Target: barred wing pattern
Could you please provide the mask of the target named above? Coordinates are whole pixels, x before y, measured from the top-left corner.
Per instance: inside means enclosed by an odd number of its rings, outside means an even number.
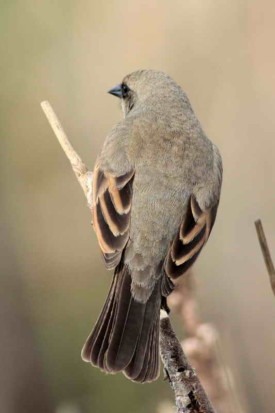
[[[104,257],[106,268],[111,269],[116,267],[120,261],[122,252],[127,243],[129,235],[130,215],[132,196],[132,186],[134,175],[134,171],[132,170],[120,176],[116,177],[109,173],[105,173],[100,169],[100,165],[96,164],[94,171],[93,188],[93,222],[95,231],[97,235],[98,241]]]
[[[172,243],[165,261],[165,271],[169,278],[175,279],[184,274],[195,261],[208,238],[215,221],[218,204],[205,211],[202,211],[194,195],[191,195],[188,206],[187,211],[176,236]]]

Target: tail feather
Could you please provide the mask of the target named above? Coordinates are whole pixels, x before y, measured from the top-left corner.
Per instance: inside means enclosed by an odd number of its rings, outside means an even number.
[[[131,278],[126,270],[123,271],[124,278],[120,292],[119,297],[118,311],[116,317],[113,330],[110,338],[110,342],[106,356],[106,365],[110,371],[115,372],[123,370],[130,362],[134,355],[140,333],[141,332],[143,317],[145,309],[145,305],[137,302],[133,298],[130,290],[131,286]]]
[[[156,302],[155,296],[153,295],[146,304],[146,309],[144,314],[142,327],[136,349],[135,354],[130,363],[125,370],[125,374],[129,377],[136,378],[141,374],[141,370],[150,362],[152,361],[149,353],[153,346],[156,350],[158,355],[159,343],[159,313],[160,303]],[[156,333],[156,342],[153,342],[151,337],[153,333]],[[156,320],[156,321],[152,323],[152,320]],[[149,332],[148,330],[148,326],[150,326]],[[158,362],[158,356],[156,361]]]
[[[153,328],[152,328],[149,335],[145,353],[145,357],[143,362],[142,367],[138,375],[135,379],[140,382],[147,382],[146,377],[149,376],[149,372],[151,367],[154,362],[152,355],[153,332]]]
[[[157,325],[153,325],[149,334],[148,341],[145,352],[145,357],[139,374],[135,377],[135,381],[142,382],[149,382],[154,380],[158,377],[159,373],[159,324],[158,322]]]
[[[93,364],[97,365],[97,359],[101,346],[98,349],[98,353],[96,352],[97,342],[101,343],[104,333],[105,335],[105,330],[111,315],[113,308],[115,294],[114,293],[116,288],[117,280],[114,276],[112,283],[108,296],[101,313],[97,322],[91,334],[86,341],[85,345],[83,347],[81,354],[82,359],[87,362],[91,362]],[[94,349],[93,354],[94,360],[91,359],[92,353],[92,349]]]
[[[109,343],[109,337],[112,331],[113,326],[113,322],[117,311],[117,305],[114,301],[110,316],[105,333],[104,338],[101,343],[98,339],[98,346],[99,354],[98,352],[97,362],[93,364],[97,364],[99,368],[108,370],[105,361],[105,352],[107,351]],[[96,351],[93,347],[92,354],[92,355],[96,356]]]
[[[149,334],[141,333],[138,341],[136,349],[135,354],[128,366],[125,369],[125,375],[130,378],[135,379],[139,376],[144,366],[148,364],[148,362],[146,359],[146,352],[148,349],[148,343],[150,340],[150,336],[151,332],[150,330]],[[143,350],[146,349],[145,351]]]
[[[146,303],[137,302],[133,297],[131,293],[131,277],[128,270],[125,266],[119,266],[115,272],[114,279],[110,291],[103,309],[93,331],[87,340],[82,351],[82,358],[107,372],[112,372],[123,371],[126,376],[135,381],[142,382],[155,380],[158,376],[159,364],[159,313],[161,302],[160,282],[157,283],[154,290],[149,299]]]
[[[159,376],[159,334],[160,325],[159,324],[159,319],[158,322],[154,330],[154,335],[153,340],[156,345],[153,345],[154,352],[153,359],[151,374],[148,378],[148,380],[152,381],[153,377],[158,376]]]

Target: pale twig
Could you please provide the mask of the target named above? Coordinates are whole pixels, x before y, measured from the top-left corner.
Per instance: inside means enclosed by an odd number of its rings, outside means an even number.
[[[203,389],[195,372],[188,362],[184,354],[180,344],[173,330],[168,316],[166,312],[161,309],[162,315],[160,325],[160,351],[164,366],[175,394],[177,409],[177,413],[215,413]],[[92,209],[92,172],[90,172],[72,146],[61,125],[56,115],[49,102],[45,101],[40,104],[60,144],[68,158],[87,199],[89,208]]]
[[[71,144],[59,120],[52,107],[48,101],[41,102],[41,106],[61,146],[69,160],[71,164],[73,170],[83,190],[88,202],[88,204],[91,208],[92,202],[92,172],[88,170],[87,166],[84,163]]]
[[[269,275],[271,287],[274,295],[275,295],[275,271],[273,263],[268,245],[265,235],[261,220],[260,219],[256,221],[255,220],[255,225],[260,245],[267,269]]]

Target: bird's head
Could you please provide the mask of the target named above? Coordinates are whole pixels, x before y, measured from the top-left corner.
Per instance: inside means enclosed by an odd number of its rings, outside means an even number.
[[[123,112],[125,116],[134,109],[139,107],[144,110],[153,110],[158,111],[163,109],[167,110],[168,106],[175,105],[176,101],[180,105],[188,100],[185,94],[177,83],[169,76],[165,73],[153,70],[138,70],[124,77],[121,83],[107,92],[121,99],[121,104]]]

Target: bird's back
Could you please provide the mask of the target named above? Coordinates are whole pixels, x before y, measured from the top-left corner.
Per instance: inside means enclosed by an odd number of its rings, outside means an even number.
[[[125,262],[129,267],[132,275],[132,291],[137,300],[146,300],[151,292],[156,278],[163,275],[159,268],[163,263],[171,243],[185,214],[189,199],[198,180],[197,173],[196,157],[202,158],[201,150],[205,151],[204,158],[212,159],[213,155],[212,145],[198,125],[188,133],[183,127],[176,130],[169,127],[163,120],[157,121],[153,112],[150,120],[150,113],[146,113],[144,121],[140,120],[141,126],[133,135],[133,143],[129,142],[127,149],[135,170],[135,176],[133,184],[133,194],[129,242],[126,247],[124,256]],[[200,181],[206,175],[200,170]],[[209,165],[205,165],[206,171]]]

